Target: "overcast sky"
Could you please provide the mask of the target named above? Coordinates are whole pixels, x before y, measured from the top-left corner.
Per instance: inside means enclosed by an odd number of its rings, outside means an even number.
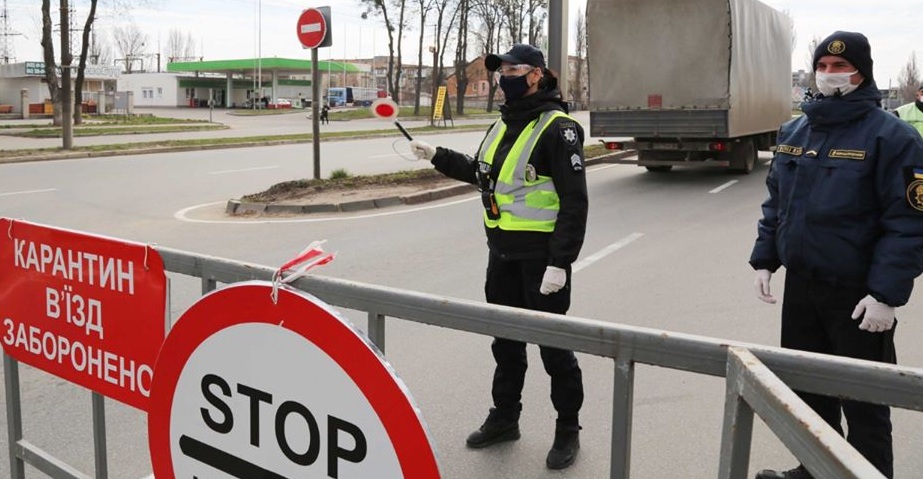
[[[102,32],[127,19],[132,20],[148,35],[150,52],[164,49],[169,32],[173,29],[192,34],[197,43],[197,53],[210,60],[258,57],[310,58],[310,52],[302,49],[295,32],[295,24],[302,8],[330,6],[333,13],[333,47],[319,49],[320,59],[365,57],[388,54],[387,39],[380,18],[361,19],[362,7],[358,0],[320,0],[315,4],[308,0],[153,0],[153,7],[135,8],[130,15],[114,17],[109,11],[103,11],[98,22]],[[809,0],[763,0],[769,5],[790,14],[794,21],[797,43],[793,53],[792,70],[809,68],[808,44],[815,38],[822,38],[836,30],[860,31],[870,38],[875,66],[874,74],[880,87],[886,88],[890,79],[895,85],[901,70],[915,52],[917,61],[923,61],[923,28],[920,24],[922,0],[884,0],[877,2],[862,0],[813,1]],[[40,3],[36,0],[7,0],[12,30],[23,35],[12,36],[17,61],[40,61],[42,57],[40,42]],[[403,51],[404,63],[416,63],[419,30],[405,34]],[[77,25],[81,26],[87,12],[88,0],[70,0],[76,7]],[[585,8],[585,0],[569,0],[571,18]],[[433,42],[430,26],[424,36],[424,52]],[[425,51],[423,64],[432,64],[432,55]],[[569,41],[572,45],[573,27]]]

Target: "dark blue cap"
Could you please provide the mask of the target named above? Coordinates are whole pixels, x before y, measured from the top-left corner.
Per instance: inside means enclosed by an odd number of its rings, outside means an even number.
[[[821,57],[829,55],[838,56],[846,60],[854,66],[862,76],[870,82],[874,81],[873,74],[873,61],[871,55],[869,40],[862,34],[854,32],[836,31],[818,44],[813,55],[813,68],[816,72],[818,62]]]

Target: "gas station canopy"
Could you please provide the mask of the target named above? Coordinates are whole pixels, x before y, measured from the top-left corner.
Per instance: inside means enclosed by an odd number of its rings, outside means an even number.
[[[312,62],[307,60],[292,59],[273,57],[259,59],[255,58],[247,59],[202,61],[194,62],[172,62],[167,64],[167,71],[176,73],[187,72],[252,75],[259,69],[267,73],[273,71],[281,75],[303,75],[312,71]],[[330,61],[319,61],[316,66],[320,72],[343,73],[363,73],[357,65],[351,63]]]

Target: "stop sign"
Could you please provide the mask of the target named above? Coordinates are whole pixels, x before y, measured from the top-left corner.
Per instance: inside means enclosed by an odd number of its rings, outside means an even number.
[[[180,317],[162,345],[153,376],[148,413],[149,446],[154,473],[158,479],[225,478],[253,479],[258,478],[340,478],[437,479],[441,477],[429,433],[409,391],[377,348],[339,312],[305,292],[263,281],[234,283],[203,296]]]
[[[326,18],[320,10],[313,8],[309,8],[302,12],[297,22],[297,36],[302,45],[306,48],[317,48],[323,43],[328,31]]]

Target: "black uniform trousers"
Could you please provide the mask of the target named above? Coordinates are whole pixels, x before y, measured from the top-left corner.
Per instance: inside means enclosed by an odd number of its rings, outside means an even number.
[[[492,252],[489,257],[485,287],[486,298],[489,303],[561,314],[568,310],[570,303],[570,267],[566,268],[568,280],[564,288],[549,295],[542,295],[539,290],[547,264],[546,259],[504,260]],[[559,428],[575,430],[579,427],[578,415],[584,399],[582,373],[573,351],[544,346],[539,347],[545,370],[551,379],[551,399],[558,416],[556,424]],[[521,407],[521,397],[527,366],[526,343],[502,338],[494,338],[492,349],[496,364],[492,387],[492,395],[496,412],[506,419],[518,420]]]
[[[864,287],[846,286],[829,281],[816,279],[788,270],[786,276],[782,315],[781,346],[787,348],[896,364],[894,341],[894,328],[886,332],[874,333],[858,329],[861,319],[853,320],[851,316],[856,304],[868,293]],[[826,396],[798,392],[799,396],[830,425],[842,435],[841,410],[847,421],[847,441],[884,475],[893,478],[892,428],[889,407]]]

